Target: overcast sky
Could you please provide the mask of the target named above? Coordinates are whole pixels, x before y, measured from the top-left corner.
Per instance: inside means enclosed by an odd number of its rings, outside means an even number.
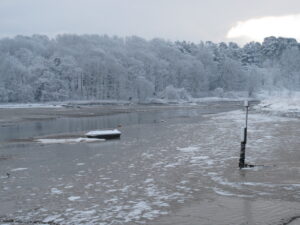
[[[148,39],[156,37],[172,40],[184,40],[196,42],[209,40],[216,42],[233,40],[241,43],[252,40],[260,41],[264,35],[271,35],[292,36],[300,40],[300,33],[296,32],[300,25],[300,0],[0,0],[0,37],[13,36],[17,35],[46,34],[52,37],[58,34],[65,33],[88,34],[103,34],[123,36],[137,35]],[[265,29],[272,26],[274,29]],[[278,22],[282,26],[277,26]]]

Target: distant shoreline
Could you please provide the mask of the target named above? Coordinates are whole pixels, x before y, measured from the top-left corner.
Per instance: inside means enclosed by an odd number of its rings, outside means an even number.
[[[212,104],[220,102],[241,102],[241,100],[224,100],[216,99],[212,101],[206,101],[195,103],[187,103],[181,104],[179,103],[159,104],[100,104],[92,103],[94,104],[80,103],[61,103],[59,104],[40,107],[21,107],[13,107],[1,108],[0,113],[0,125],[5,126],[10,124],[15,123],[30,121],[36,121],[49,120],[64,117],[71,117],[75,118],[84,117],[93,117],[125,113],[139,112],[146,111],[166,110],[170,110],[180,108],[196,108],[203,105],[208,104]]]

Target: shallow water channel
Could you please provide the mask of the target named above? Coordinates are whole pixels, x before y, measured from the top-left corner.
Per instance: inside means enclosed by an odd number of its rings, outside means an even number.
[[[101,116],[90,116],[72,117],[74,118],[67,117],[45,120],[35,120],[16,123],[12,123],[1,125],[0,123],[0,142],[15,139],[20,139],[46,135],[50,135],[66,133],[68,134],[73,133],[97,129],[115,128],[120,125],[124,126],[138,124],[159,123],[166,119],[187,118],[193,118],[200,115],[222,112],[233,110],[240,107],[240,103],[236,102],[216,102],[212,103],[203,103],[197,106],[181,106],[170,108],[170,109],[162,107],[152,107],[147,110],[147,107],[138,112],[124,113]]]

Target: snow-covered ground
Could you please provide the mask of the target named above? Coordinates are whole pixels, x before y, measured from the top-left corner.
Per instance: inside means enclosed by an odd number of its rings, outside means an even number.
[[[61,107],[69,108],[79,106],[102,105],[122,105],[131,103],[128,101],[108,100],[83,100],[81,101],[77,100],[79,101],[75,101],[55,102],[35,103],[11,103],[7,104],[5,103],[0,104],[0,108],[6,109],[13,109],[32,108],[63,108]]]
[[[14,109],[31,108],[58,108],[62,107],[61,104],[57,103],[58,104],[52,103],[16,103],[6,104],[2,103],[1,105],[0,103],[0,108],[3,109]]]
[[[76,138],[58,139],[53,139],[49,138],[47,139],[37,139],[36,141],[43,144],[67,144],[86,143],[97,142],[101,141],[105,141],[105,139],[91,138],[84,138],[80,137],[82,138]]]
[[[247,96],[243,91],[242,93],[238,92],[230,92],[222,94],[221,96],[204,97],[198,98],[194,98],[190,97],[186,99],[182,99],[178,98],[177,99],[157,98],[148,98],[143,101],[134,100],[130,101],[118,100],[78,100],[58,102],[31,103],[0,103],[0,109],[16,109],[37,108],[71,108],[80,106],[82,107],[86,106],[109,105],[120,105],[141,104],[145,104],[143,105],[152,104],[162,105],[173,104],[183,104],[200,103],[207,102],[230,101],[243,101]]]
[[[294,117],[299,117],[300,115],[300,92],[291,92],[287,91],[285,92],[278,92],[266,93],[262,93],[258,96],[261,100],[260,104],[259,104],[254,108],[257,110],[261,112],[267,112],[276,115],[280,115]]]
[[[98,130],[90,131],[85,134],[87,136],[92,136],[107,135],[119,135],[122,133],[119,130],[115,129],[113,130]]]

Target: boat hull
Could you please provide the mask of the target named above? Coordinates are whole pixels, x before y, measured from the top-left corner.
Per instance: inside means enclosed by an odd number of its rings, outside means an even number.
[[[104,139],[120,139],[121,134],[99,134],[97,135],[85,135],[89,138],[93,138]]]

